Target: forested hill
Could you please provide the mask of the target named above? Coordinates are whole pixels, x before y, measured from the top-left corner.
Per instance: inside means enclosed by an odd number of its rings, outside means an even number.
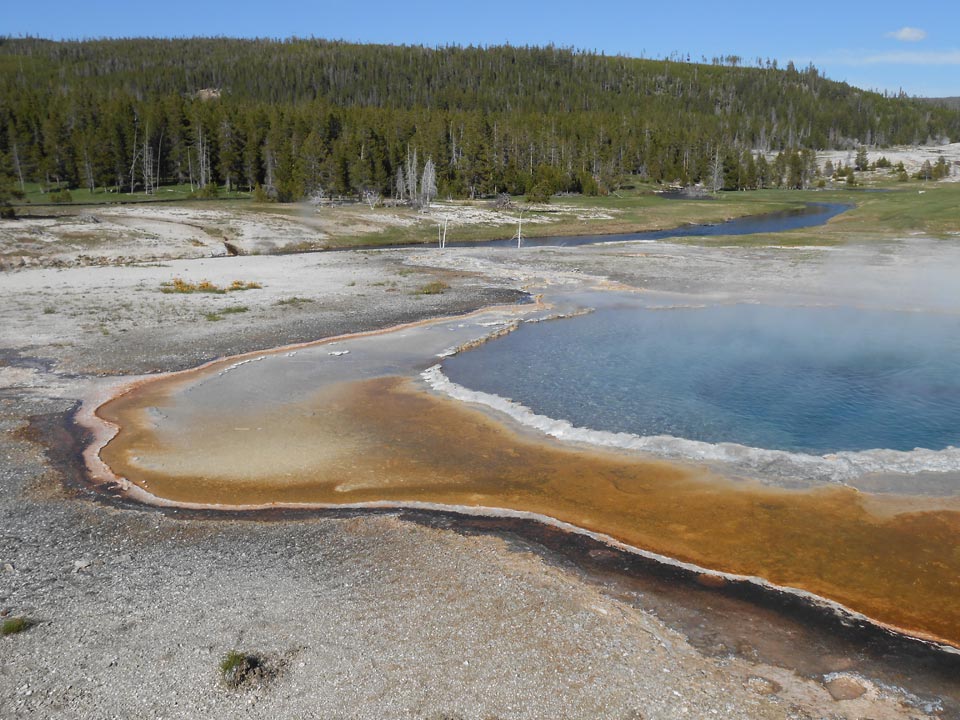
[[[500,191],[525,192],[535,185],[550,190],[603,187],[630,173],[658,180],[694,181],[705,177],[718,156],[742,158],[757,151],[914,143],[960,135],[960,112],[902,97],[889,98],[825,79],[816,70],[632,59],[547,47],[437,48],[363,45],[315,40],[244,40],[206,39],[51,42],[38,39],[0,39],[0,171],[24,182],[149,190],[158,183],[189,181],[197,185],[263,186],[285,199],[319,191],[346,194],[367,190],[396,194],[398,168],[432,159],[441,194],[484,195]]]

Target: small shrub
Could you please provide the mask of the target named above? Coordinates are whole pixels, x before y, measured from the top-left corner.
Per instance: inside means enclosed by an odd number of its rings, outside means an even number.
[[[27,618],[21,616],[4,620],[0,629],[0,635],[6,636],[20,633],[30,628],[35,623]]]
[[[258,183],[255,187],[253,191],[252,196],[254,201],[260,203],[270,202],[272,199],[267,191]]]
[[[189,195],[190,198],[199,199],[213,199],[218,197],[219,193],[219,187],[214,183],[208,183],[208,184],[196,190]]]
[[[196,292],[197,288],[195,284],[189,283],[179,277],[175,277],[171,282],[161,282],[161,292],[168,294],[178,293],[185,294]]]
[[[65,188],[64,189],[52,192],[49,195],[49,200],[53,203],[70,203],[73,199],[69,190]]]
[[[223,294],[227,292],[226,290],[205,279],[197,284],[195,288],[197,292],[217,294]]]
[[[46,314],[55,314],[56,312],[56,308],[49,306],[43,308],[43,313]]]
[[[228,289],[230,291],[240,291],[258,289],[262,289],[262,284],[255,282],[247,282],[240,280],[234,280]]]
[[[539,184],[528,190],[525,200],[529,203],[547,204],[550,202],[551,192],[549,188],[542,184]]]
[[[414,294],[423,295],[430,295],[441,294],[450,287],[447,283],[440,281],[434,281],[421,286]]]

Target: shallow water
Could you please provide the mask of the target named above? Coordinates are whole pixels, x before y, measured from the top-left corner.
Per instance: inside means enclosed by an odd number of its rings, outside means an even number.
[[[709,443],[730,442],[752,447],[816,454],[877,449],[909,451],[919,448],[938,450],[960,443],[960,316],[862,310],[846,307],[782,307],[758,305],[723,305],[700,308],[653,309],[636,306],[601,309],[592,314],[559,322],[528,324],[508,336],[444,361],[444,372],[455,384],[520,401],[535,413],[568,420],[575,426],[645,436],[666,435]]]

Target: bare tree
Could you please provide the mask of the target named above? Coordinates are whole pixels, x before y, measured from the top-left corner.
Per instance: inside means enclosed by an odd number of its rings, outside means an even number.
[[[17,145],[16,141],[12,139],[12,129],[11,131],[11,154],[15,170],[17,174],[21,192],[23,192],[25,188],[21,164]]]
[[[138,123],[135,116],[134,123],[133,157],[131,163],[129,188],[130,186],[130,194],[134,194],[136,167],[140,152],[137,144],[138,130]]]
[[[405,176],[406,189],[408,196],[411,201],[416,201],[418,194],[418,169],[417,150],[415,147],[412,154],[408,150],[407,154]]]
[[[382,204],[382,196],[379,191],[366,189],[362,193],[363,201],[367,203],[371,210],[374,209]]]
[[[522,222],[523,210],[521,209],[519,214],[518,221],[518,229],[516,234],[511,239],[515,239],[517,242],[517,248],[520,249],[522,244],[523,239],[522,228]]]
[[[144,188],[145,194],[153,194],[155,190],[154,183],[154,159],[152,147],[149,143],[149,126],[148,124],[144,136],[142,169]]]
[[[421,208],[428,208],[432,200],[437,194],[435,167],[432,158],[428,158],[424,167],[420,183],[420,188],[419,203]]]
[[[711,168],[711,191],[716,194],[722,186],[723,176],[723,164],[719,152],[719,146],[715,151],[715,156]]]
[[[325,202],[327,198],[327,195],[324,189],[321,185],[317,184],[309,199],[310,203],[315,206],[319,206]]]
[[[447,236],[448,218],[444,218],[442,224],[438,224],[438,245],[440,249],[445,249],[447,241]]]

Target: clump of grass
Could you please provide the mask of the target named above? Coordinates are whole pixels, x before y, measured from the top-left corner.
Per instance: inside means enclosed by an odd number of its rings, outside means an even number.
[[[21,633],[33,626],[35,623],[28,618],[20,616],[4,620],[0,629],[0,635],[5,636]]]
[[[238,280],[234,280],[226,289],[204,279],[197,283],[192,283],[176,276],[171,282],[161,282],[161,292],[168,294],[188,294],[197,293],[224,294],[228,292],[249,290],[262,288],[261,283]]]
[[[438,280],[426,284],[417,289],[414,294],[421,295],[432,295],[441,294],[450,287],[447,283]]]
[[[180,293],[184,294],[196,292],[197,287],[194,283],[189,283],[181,278],[175,277],[171,282],[161,282],[161,292],[167,294]]]
[[[55,307],[48,306],[43,308],[43,313],[46,314],[54,314],[57,312]]]
[[[232,306],[220,309],[216,311],[208,312],[204,316],[207,321],[214,322],[223,320],[225,315],[230,315],[244,313],[249,311],[248,306],[241,306]]]
[[[286,298],[276,301],[276,305],[284,307],[289,306],[296,307],[304,304],[308,304],[314,302],[313,299],[296,296],[292,296],[294,297]]]
[[[247,655],[239,651],[233,650],[226,654],[221,661],[220,666],[221,673],[225,676],[230,673],[241,667],[247,663]]]
[[[226,290],[205,279],[197,284],[195,289],[197,292],[217,294],[223,294],[227,292]]]
[[[233,650],[223,657],[219,665],[222,678],[229,687],[237,689],[245,685],[252,685],[270,678],[271,673],[267,671],[262,660],[258,656]]]

